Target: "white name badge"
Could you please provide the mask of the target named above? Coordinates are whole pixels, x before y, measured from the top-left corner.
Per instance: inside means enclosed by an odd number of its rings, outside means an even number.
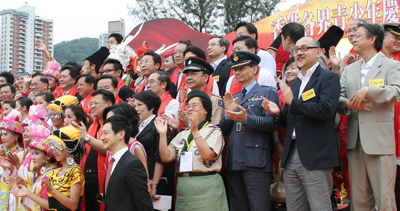
[[[193,159],[193,153],[190,151],[186,152],[183,153],[185,154],[181,154],[180,163],[180,172],[190,172],[192,171]]]

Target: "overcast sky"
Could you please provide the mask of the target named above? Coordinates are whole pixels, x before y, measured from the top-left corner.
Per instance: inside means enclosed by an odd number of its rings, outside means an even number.
[[[66,1],[42,0],[1,0],[0,10],[7,9],[16,9],[27,2],[30,5],[35,7],[35,13],[43,18],[53,19],[54,23],[54,44],[64,41],[71,40],[82,37],[94,37],[98,38],[101,33],[107,32],[108,28],[108,21],[113,21],[121,19],[121,18],[125,20],[125,33],[128,34],[141,21],[133,20],[133,16],[128,16],[128,11],[127,6],[136,2],[133,0],[115,0],[111,1],[99,0],[70,0]],[[289,8],[290,6],[306,1],[304,0],[286,0],[286,2],[280,4],[278,8],[282,11]]]

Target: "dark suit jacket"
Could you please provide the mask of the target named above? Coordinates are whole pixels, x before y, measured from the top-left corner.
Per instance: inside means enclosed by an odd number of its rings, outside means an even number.
[[[159,153],[159,134],[154,124],[155,117],[149,124],[144,128],[136,138],[144,147],[147,155],[147,162],[149,175],[149,179],[152,179],[154,174],[154,170],[156,162],[162,163],[164,164],[161,160]],[[167,139],[168,143],[170,142],[171,138],[171,134],[170,130],[168,130],[167,135]]]
[[[271,149],[272,137],[271,133],[277,130],[278,125],[274,119],[273,115],[265,112],[261,105],[263,96],[278,104],[279,104],[279,97],[276,90],[271,87],[264,87],[256,84],[246,95],[242,100],[241,92],[235,95],[234,98],[238,97],[238,103],[247,110],[247,120],[244,122],[227,119],[225,115],[221,120],[219,125],[222,131],[224,136],[229,136],[226,164],[228,168],[228,171],[237,170],[247,170],[256,171],[271,172],[271,161],[273,149],[272,147]],[[240,111],[239,107],[237,111]]]
[[[316,96],[304,102],[302,97],[298,98],[301,81],[299,78],[290,84],[294,97],[291,106],[287,105],[284,110],[280,112],[279,123],[283,126],[287,128],[283,154],[281,164],[284,165],[288,157],[291,144],[292,134],[294,127],[296,134],[296,141],[298,153],[303,166],[308,169],[319,169],[339,166],[339,151],[334,129],[335,113],[336,107],[338,103],[340,92],[340,88],[339,77],[333,72],[318,66],[304,89],[302,93],[314,89]]]
[[[137,211],[152,211],[153,207],[150,195],[148,191],[147,180],[147,176],[146,171],[142,163],[138,158],[134,156],[128,151],[126,151],[121,158],[117,164],[110,178],[107,189],[105,192],[104,201],[106,211],[120,211],[124,210]]]
[[[222,97],[224,96],[227,82],[229,79],[230,74],[231,70],[231,66],[234,65],[226,59],[225,59],[221,61],[221,62],[214,71],[212,75],[213,77],[215,76],[219,76],[219,80],[217,83],[219,90],[221,98]]]

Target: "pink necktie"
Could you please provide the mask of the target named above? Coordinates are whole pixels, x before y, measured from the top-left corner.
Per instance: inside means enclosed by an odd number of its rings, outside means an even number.
[[[105,192],[106,193],[109,181],[109,180],[111,176],[113,165],[113,164],[115,160],[112,156],[109,162],[108,168],[106,174],[105,189],[104,193]]]

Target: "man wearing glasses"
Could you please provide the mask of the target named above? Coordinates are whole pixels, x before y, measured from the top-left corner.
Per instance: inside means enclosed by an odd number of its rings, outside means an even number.
[[[334,167],[339,166],[339,151],[334,128],[335,116],[335,112],[339,98],[340,90],[340,84],[337,74],[321,67],[318,61],[322,54],[319,42],[315,39],[311,37],[303,37],[298,40],[292,50],[294,56],[297,64],[301,69],[298,75],[298,79],[291,83],[290,87],[283,81],[278,79],[279,85],[286,101],[285,109],[282,112],[277,104],[265,99],[262,105],[267,112],[276,115],[276,119],[279,124],[287,129],[281,164],[284,169],[284,177],[286,193],[286,203],[288,211],[295,210],[332,210],[331,197],[333,186],[332,172]]]
[[[229,46],[229,41],[225,38],[221,36],[214,36],[210,38],[210,39],[207,46],[207,52],[212,62],[210,64],[214,69],[212,76],[216,81],[218,85],[220,93],[220,96],[223,97],[225,93],[226,84],[230,76],[231,69],[232,63],[227,60],[226,53],[228,52]]]
[[[37,95],[42,92],[48,92],[49,82],[46,76],[45,76],[41,73],[36,73],[34,74],[33,74],[32,78],[33,79],[24,81],[23,89],[22,92],[22,96],[28,97],[34,102]]]
[[[104,68],[101,70],[100,75],[109,75],[116,78],[118,82],[118,87],[117,85],[118,93],[119,97],[124,101],[127,101],[127,98],[129,98],[135,93],[129,87],[125,85],[125,83],[122,78],[123,74],[123,69],[121,64],[118,60],[114,59],[107,59],[104,63]]]
[[[136,92],[137,93],[148,90],[147,89],[147,85],[149,76],[154,72],[159,70],[161,66],[161,57],[153,51],[152,50],[148,50],[143,56],[139,62],[140,69],[145,79],[145,82],[140,86]]]
[[[359,23],[357,31],[353,39],[354,51],[362,59],[346,67],[341,77],[341,93],[337,111],[348,116],[347,125],[347,152],[350,176],[351,198],[351,210],[357,210],[379,210],[397,210],[396,205],[394,191],[396,172],[395,141],[394,136],[393,118],[394,104],[400,101],[400,63],[387,58],[379,53],[383,45],[384,33],[382,26],[375,24]]]

